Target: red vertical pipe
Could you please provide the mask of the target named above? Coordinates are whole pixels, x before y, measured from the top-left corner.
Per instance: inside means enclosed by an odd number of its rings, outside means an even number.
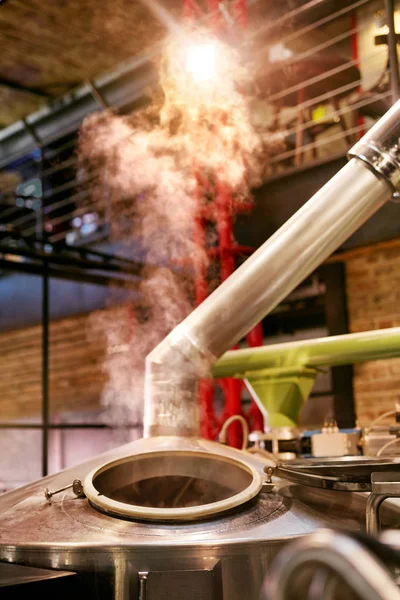
[[[221,32],[223,26],[222,19],[222,14],[219,8],[220,0],[208,0],[207,2],[209,17],[210,15],[210,26],[214,29],[216,33]]]
[[[199,388],[200,408],[200,436],[207,439],[215,439],[218,429],[214,412],[214,407],[213,403],[214,399],[214,384],[212,380],[201,380]]]
[[[260,410],[254,400],[252,400],[248,414],[248,416],[251,421],[251,430],[262,431],[264,430],[264,419],[262,414]],[[263,334],[262,323],[258,323],[253,330],[252,330],[247,334],[246,339],[247,342],[250,347],[257,347],[263,345]]]
[[[231,275],[235,269],[235,259],[233,251],[233,228],[232,217],[233,201],[230,188],[225,182],[217,181],[216,203],[217,229],[219,245],[220,265],[220,273],[221,281],[223,281]],[[224,392],[225,400],[225,404],[224,419],[228,418],[233,415],[242,413],[241,399],[242,383],[239,379],[227,378],[221,384]],[[235,447],[241,447],[241,428],[238,423],[234,423],[229,429],[227,435],[228,444]]]
[[[248,17],[247,4],[246,0],[234,0],[232,7],[233,12],[237,23],[244,29],[247,27],[248,21]]]
[[[221,281],[223,281],[231,275],[235,269],[235,259],[233,253],[233,235],[232,212],[232,198],[229,186],[221,182],[217,182],[216,212],[217,216],[217,230],[219,243],[220,265],[220,269]]]
[[[203,205],[204,183],[200,174],[196,174],[197,185],[196,189],[197,213],[194,224],[193,236],[193,240],[195,248],[193,264],[194,268],[194,285],[195,305],[197,306],[202,303],[208,294],[207,273],[207,267],[205,259],[207,249],[206,246],[206,222],[203,213]],[[201,436],[208,439],[214,439],[216,430],[213,402],[214,396],[214,385],[212,380],[201,380],[199,387],[200,419],[200,426]]]
[[[263,332],[262,325],[263,324],[259,323],[246,335],[246,340],[249,346],[251,347],[255,347],[262,346],[263,344]]]
[[[192,19],[194,15],[193,6],[191,0],[183,0],[183,18],[186,20]]]
[[[194,243],[195,247],[194,266],[194,282],[195,304],[197,306],[202,303],[207,296],[208,291],[207,287],[207,268],[205,262],[206,241],[205,230],[205,220],[200,216],[195,217],[194,230]]]
[[[195,305],[198,306],[207,297],[208,293],[207,275],[206,254],[207,250],[206,245],[206,233],[205,229],[206,225],[203,212],[204,212],[203,204],[204,200],[204,183],[200,173],[196,171],[195,176],[196,182],[195,197],[197,204],[197,213],[195,219],[193,232],[194,256],[192,256],[194,272]]]
[[[234,245],[232,215],[232,199],[230,187],[218,180],[216,192],[216,224],[219,244],[220,274],[221,281],[227,279],[235,269]],[[205,183],[198,172],[197,177],[197,189],[198,213],[194,226],[194,239],[195,247],[199,249],[199,256],[195,256],[194,274],[195,305],[199,304],[208,296],[207,273],[207,267],[202,259],[203,253],[207,250],[206,246],[205,221],[202,203]],[[203,380],[200,384],[201,426],[201,434],[205,437],[213,439],[217,431],[217,420],[214,413],[213,401],[214,397],[214,387],[211,380]],[[241,399],[242,381],[230,378],[222,381],[221,385],[226,399],[223,420],[234,414],[241,414]],[[222,27],[222,15],[219,9],[220,0],[207,0],[207,7],[211,20],[210,25],[218,32]],[[233,14],[236,20],[241,27],[245,28],[247,24],[247,7],[246,0],[234,0],[232,8]],[[228,431],[227,441],[231,445],[238,447],[241,443],[241,428],[236,422]],[[183,0],[183,11],[186,18],[194,18],[198,8],[196,0]]]
[[[207,296],[208,292],[206,266],[203,253],[206,249],[205,221],[200,215],[195,219],[194,232],[194,238],[196,247],[199,251],[199,256],[195,256],[195,272],[194,281],[195,303],[197,307]],[[214,393],[214,385],[212,380],[201,380],[199,387],[200,417],[200,424],[201,436],[207,439],[214,439],[216,432],[215,418],[213,405]]]

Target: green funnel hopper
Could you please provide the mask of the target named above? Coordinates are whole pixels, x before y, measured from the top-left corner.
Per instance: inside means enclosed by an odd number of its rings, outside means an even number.
[[[362,332],[262,346],[257,348],[246,348],[227,352],[213,367],[213,374],[215,378],[234,377],[244,379],[264,416],[266,428],[275,427],[298,426],[299,414],[310,393],[319,368],[358,363],[367,361],[400,357],[400,327]]]
[[[316,368],[298,367],[287,368],[272,368],[247,372],[244,377],[247,386],[263,415],[265,423],[265,428],[295,427],[299,426],[299,413],[307,400],[312,389],[318,372]]]

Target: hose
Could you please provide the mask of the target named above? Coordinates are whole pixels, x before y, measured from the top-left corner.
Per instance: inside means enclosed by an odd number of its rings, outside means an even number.
[[[243,434],[242,447],[242,451],[247,449],[249,433],[249,427],[247,422],[243,416],[239,415],[232,415],[224,422],[219,433],[218,439],[220,443],[226,443],[226,438],[227,430],[232,423],[236,421],[240,422],[242,426]]]
[[[247,422],[243,416],[239,415],[231,415],[223,424],[219,434],[218,439],[220,443],[226,443],[226,438],[227,430],[232,423],[236,421],[240,422],[242,426],[243,432],[243,437],[241,450],[247,452],[251,454],[258,454],[263,457],[267,459],[275,464],[277,463],[277,457],[275,454],[271,453],[264,449],[255,446],[247,448],[248,443],[249,431],[249,427]]]
[[[379,450],[377,453],[377,457],[381,456],[385,449],[386,449],[399,442],[400,440],[400,438],[396,438],[392,440],[391,440],[383,445]]]
[[[368,434],[369,434],[372,429],[381,421],[386,418],[390,416],[396,415],[397,412],[400,412],[400,406],[398,407],[395,408],[397,409],[393,409],[382,414],[377,417],[365,430],[363,437]]]

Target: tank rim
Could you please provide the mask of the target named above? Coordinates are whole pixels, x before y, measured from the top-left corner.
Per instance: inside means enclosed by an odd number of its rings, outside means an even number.
[[[160,521],[193,521],[220,514],[246,503],[255,498],[261,490],[263,481],[260,473],[246,461],[220,453],[202,450],[191,449],[167,449],[142,452],[125,456],[96,467],[87,474],[83,482],[84,492],[90,503],[94,508],[113,516],[133,520]],[[233,465],[248,473],[251,477],[250,484],[240,491],[225,499],[214,502],[188,507],[174,508],[158,508],[141,506],[136,504],[131,504],[115,500],[99,492],[94,483],[95,479],[101,474],[108,470],[136,459],[152,458],[167,456],[195,456]]]

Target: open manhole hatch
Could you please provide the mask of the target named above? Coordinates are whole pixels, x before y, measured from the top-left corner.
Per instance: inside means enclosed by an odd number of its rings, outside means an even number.
[[[161,451],[129,456],[106,464],[88,474],[84,483],[84,491],[92,506],[110,515],[134,520],[139,519],[155,521],[189,521],[209,517],[237,507],[253,499],[261,491],[262,481],[260,474],[252,467],[244,462],[221,455],[204,452],[182,451]]]

